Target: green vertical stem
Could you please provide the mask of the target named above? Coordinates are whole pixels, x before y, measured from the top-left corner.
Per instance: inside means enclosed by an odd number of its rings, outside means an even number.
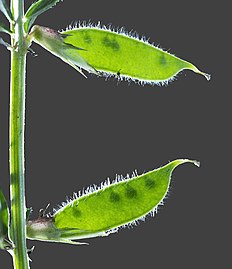
[[[27,47],[25,43],[25,37],[23,27],[24,4],[24,0],[12,0],[11,6],[15,21],[15,23],[12,22],[11,27],[15,34],[11,42],[13,48],[11,54],[11,81],[10,104],[10,136],[9,140],[10,144],[10,170],[11,188],[10,192],[11,198],[11,239],[13,240],[15,247],[13,251],[13,260],[15,269],[28,269],[29,267],[26,242],[26,217],[25,194],[24,162],[24,130],[25,108],[25,80]]]

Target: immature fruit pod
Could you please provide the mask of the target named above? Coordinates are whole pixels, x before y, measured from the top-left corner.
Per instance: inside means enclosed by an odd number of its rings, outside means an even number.
[[[32,29],[30,36],[32,40],[39,44],[68,63],[75,68],[78,66],[89,72],[100,75],[111,76],[115,76],[119,79],[131,80],[136,82],[163,85],[174,79],[177,74],[184,69],[188,69],[205,76],[208,81],[211,75],[199,71],[197,67],[192,64],[158,48],[144,40],[135,37],[122,31],[114,31],[105,27],[82,26],[64,31],[58,32],[48,28],[36,25]]]
[[[72,242],[71,240],[100,236],[104,236],[116,231],[119,227],[133,224],[142,219],[148,214],[154,215],[157,209],[158,205],[162,204],[163,200],[167,194],[173,170],[179,165],[184,163],[189,162],[199,165],[197,162],[185,159],[178,159],[160,168],[139,176],[135,174],[132,178],[120,179],[112,183],[108,182],[100,187],[96,187],[88,188],[84,195],[74,195],[73,199],[64,204],[53,214],[52,218],[44,218],[28,222],[27,231],[28,238],[32,239],[70,243]]]

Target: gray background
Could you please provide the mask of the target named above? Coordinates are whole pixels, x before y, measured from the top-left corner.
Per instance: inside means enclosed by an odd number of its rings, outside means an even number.
[[[115,174],[125,174],[136,169],[141,173],[163,165],[176,158],[190,158],[202,161],[200,170],[188,163],[174,171],[171,190],[164,206],[159,209],[159,214],[136,227],[123,230],[106,238],[89,239],[90,246],[72,246],[28,241],[28,246],[35,245],[32,268],[50,267],[97,268],[116,268],[120,267],[138,268],[152,266],[163,268],[229,268],[229,250],[226,246],[229,236],[230,212],[226,208],[229,203],[229,186],[231,179],[228,174],[229,161],[226,157],[231,146],[229,124],[230,103],[226,67],[228,60],[226,45],[227,8],[220,0],[220,6],[208,1],[127,1],[117,1],[65,1],[37,19],[37,24],[57,29],[65,28],[70,22],[78,20],[89,20],[117,26],[125,26],[128,31],[135,30],[141,35],[150,36],[150,41],[182,58],[192,61],[202,70],[212,74],[212,79],[209,83],[202,77],[189,71],[183,72],[169,87],[141,86],[111,79],[107,80],[90,75],[88,79],[84,78],[73,69],[38,46],[32,45],[39,57],[28,56],[27,82],[26,145],[26,178],[27,204],[35,209],[32,218],[37,216],[38,210],[50,202],[52,207],[65,200],[66,196],[91,184],[97,184],[109,177],[114,180]],[[0,185],[8,197],[8,144],[9,64],[9,56],[4,48],[0,48]],[[11,257],[1,250],[0,264],[1,268],[10,268]]]

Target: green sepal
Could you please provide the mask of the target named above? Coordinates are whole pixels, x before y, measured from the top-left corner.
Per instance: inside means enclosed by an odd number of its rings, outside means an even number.
[[[0,22],[0,32],[3,32],[11,35],[12,33],[10,29],[4,24]]]
[[[73,241],[70,239],[70,235],[83,232],[85,232],[78,229],[69,229],[71,228],[65,229],[60,229],[58,230],[54,225],[53,220],[54,219],[44,216],[34,220],[28,220],[27,223],[27,238],[33,240],[44,241],[60,243],[65,243],[79,245],[85,244],[87,243]]]
[[[82,68],[87,71],[91,73],[98,74],[95,68],[90,65],[78,52],[85,50],[84,48],[65,42],[64,40],[67,36],[66,34],[62,34],[54,30],[47,27],[37,26],[39,25],[34,25],[32,28],[28,38],[29,38],[30,42],[33,41],[37,43],[53,54],[58,57],[66,63],[70,65],[84,76],[86,77],[84,73],[82,72]]]
[[[9,250],[7,249],[12,249],[13,245],[12,244],[8,238],[9,218],[9,211],[7,203],[5,197],[3,193],[0,188],[0,249]]]
[[[28,31],[38,16],[45,12],[56,5],[57,3],[61,1],[62,0],[38,0],[30,6],[25,15],[25,22],[24,27],[26,32],[28,32]]]
[[[13,21],[13,16],[8,5],[5,0],[0,0],[0,9],[2,12],[6,17],[9,21]]]

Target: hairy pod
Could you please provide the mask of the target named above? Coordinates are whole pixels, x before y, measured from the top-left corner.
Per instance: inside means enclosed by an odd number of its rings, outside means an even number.
[[[89,25],[76,27],[59,32],[49,28],[36,25],[32,29],[30,35],[31,39],[45,48],[79,71],[82,69],[100,76],[114,76],[121,80],[131,80],[136,82],[162,85],[166,84],[174,79],[177,74],[183,70],[188,69],[205,76],[208,81],[211,76],[201,71],[195,66],[189,62],[181,59],[147,42],[144,38],[140,39],[122,30],[115,31],[106,27],[94,26]]]
[[[199,165],[198,162],[185,159],[178,159],[160,168],[141,175],[134,174],[132,178],[127,177],[125,178],[119,177],[112,183],[108,180],[99,187],[94,186],[89,188],[83,195],[74,194],[74,198],[64,203],[56,210],[50,218],[46,216],[37,220],[28,222],[27,231],[27,236],[31,239],[69,243],[73,240],[100,236],[104,236],[117,231],[119,227],[126,227],[137,223],[140,219],[144,219],[149,214],[153,216],[156,211],[158,206],[162,204],[164,199],[167,194],[170,185],[171,175],[173,171],[178,165],[189,162]]]

